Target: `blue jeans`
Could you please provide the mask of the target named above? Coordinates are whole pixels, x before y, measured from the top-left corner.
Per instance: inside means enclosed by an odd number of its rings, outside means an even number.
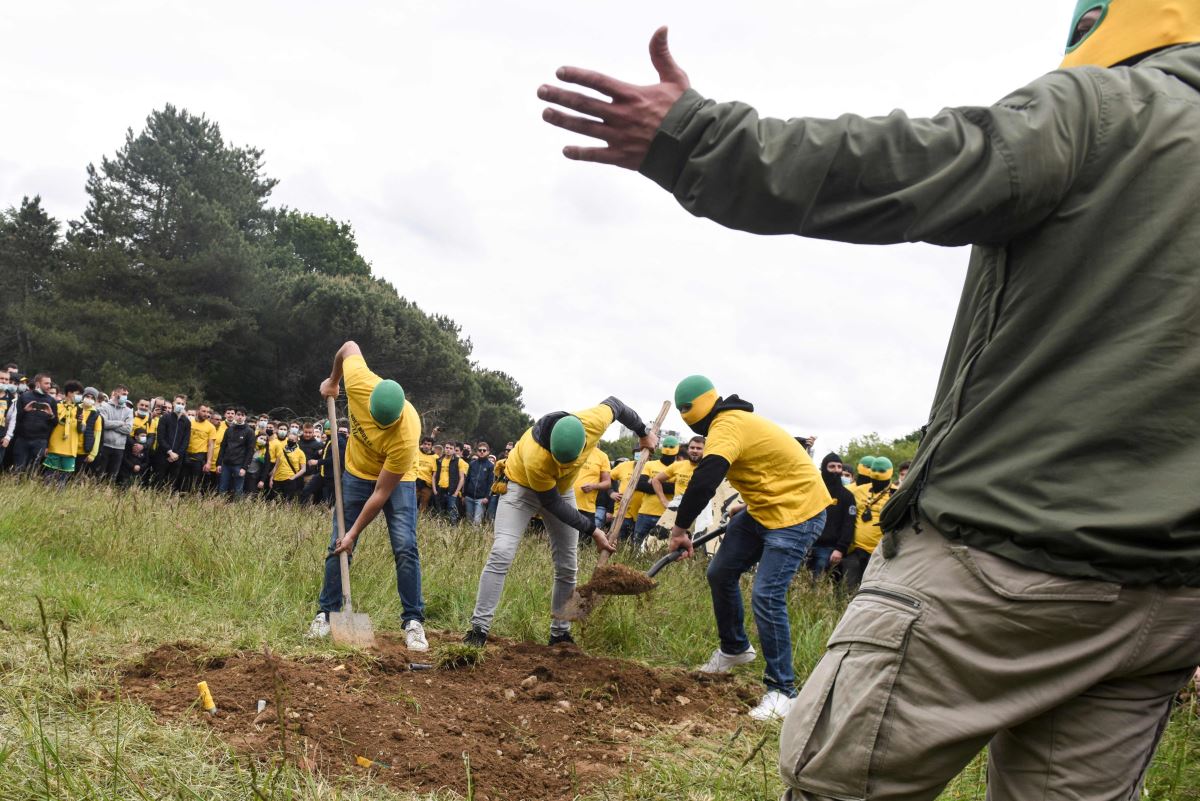
[[[635,548],[640,547],[650,532],[655,526],[660,518],[660,515],[646,514],[638,514],[635,520],[633,538],[633,544]]]
[[[481,524],[486,506],[483,502],[484,499],[477,499],[468,497],[464,497],[467,519],[472,523],[477,525]]]
[[[606,516],[608,511],[606,507],[597,507],[594,514],[594,520],[598,528],[607,533],[605,525],[606,521]]]
[[[814,580],[814,582],[830,570],[830,560],[835,548],[831,547],[820,547],[814,546],[810,549],[808,566]]]
[[[412,620],[424,621],[424,611],[419,554],[416,537],[417,504],[414,481],[403,481],[398,483],[382,510],[388,530],[395,562],[397,589],[402,607],[402,625]],[[342,477],[343,501],[347,531],[353,526],[367,500],[374,491],[376,483],[345,473]],[[319,611],[325,612],[340,611],[343,604],[339,558],[326,558],[323,584],[319,599]],[[336,507],[333,513],[333,528],[327,556],[334,550],[338,537]],[[354,547],[362,542],[361,532]]]
[[[240,468],[229,465],[222,465],[218,480],[218,493],[222,495],[232,492],[235,497],[239,497],[243,494],[246,478],[239,475]]]
[[[745,510],[730,519],[720,548],[709,564],[707,574],[722,652],[732,655],[743,653],[752,647],[744,626],[744,607],[739,578],[757,564],[752,591],[752,608],[765,662],[764,685],[791,697],[796,697],[795,680],[787,605],[787,592],[791,581],[803,563],[809,547],[821,534],[825,521],[824,510],[803,523],[780,529],[767,529],[752,518]]]

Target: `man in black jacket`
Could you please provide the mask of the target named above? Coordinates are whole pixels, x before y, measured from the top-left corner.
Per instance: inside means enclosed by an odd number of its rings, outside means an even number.
[[[172,407],[163,413],[158,424],[154,449],[151,457],[154,483],[159,486],[176,486],[190,439],[191,421],[186,415],[186,395],[176,395]]]
[[[17,471],[40,465],[42,455],[46,449],[49,436],[57,421],[58,403],[50,392],[53,381],[49,374],[38,374],[34,379],[32,386],[18,397],[13,440],[11,444],[13,452],[13,466]]]
[[[833,500],[826,510],[826,524],[820,536],[809,550],[808,567],[812,574],[814,583],[824,574],[840,563],[852,544],[857,514],[854,495],[842,484],[843,464],[837,453],[828,453],[821,462],[821,474],[827,490]]]
[[[218,482],[218,493],[223,495],[231,492],[234,498],[239,498],[244,490],[246,472],[255,451],[255,431],[246,423],[246,411],[244,407],[238,407],[234,410],[233,424],[227,426],[220,445],[220,454],[217,466]]]
[[[489,460],[490,448],[487,442],[481,441],[477,444],[475,458],[469,463],[463,490],[468,521],[477,525],[481,523],[494,479],[494,464]]]

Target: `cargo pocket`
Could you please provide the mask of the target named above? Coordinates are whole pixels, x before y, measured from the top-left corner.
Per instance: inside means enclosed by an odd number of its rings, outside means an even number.
[[[994,593],[1007,600],[1024,601],[1062,601],[1111,603],[1120,596],[1121,584],[1098,580],[1067,577],[1042,572],[974,547],[951,544],[949,551],[973,576]]]
[[[921,602],[905,593],[877,587],[864,587],[854,598],[829,640],[828,650],[806,682],[782,729],[780,769],[783,779],[790,786],[816,794],[849,801],[865,798],[870,770],[877,743],[891,708],[890,700],[907,646],[910,630],[921,613]]]

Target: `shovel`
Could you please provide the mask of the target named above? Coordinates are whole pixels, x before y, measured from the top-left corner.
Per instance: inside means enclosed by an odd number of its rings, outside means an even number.
[[[633,498],[634,491],[651,453],[650,449],[642,449],[639,453],[633,469],[622,493],[621,503],[615,513],[607,535],[610,544],[618,544],[621,527],[627,510]],[[582,593],[577,587],[570,598],[557,610],[552,611],[552,617],[560,620],[573,621],[582,619],[591,611],[594,595]],[[649,430],[657,434],[670,408],[670,402],[665,400],[658,416]],[[603,551],[598,558],[592,579],[607,563],[611,555],[609,551]]]
[[[685,550],[681,548],[673,551],[660,558],[646,573],[647,578],[652,578],[668,565],[680,559],[684,555]],[[703,545],[711,540],[723,535],[726,531],[726,526],[720,526],[720,527],[693,539],[692,544],[694,548]]]
[[[364,648],[375,647],[375,638],[371,621],[367,613],[355,613],[352,606],[348,554],[342,551],[339,556],[343,604],[342,611],[329,613],[329,620],[332,639],[335,644]],[[335,509],[339,540],[345,537],[345,529],[341,474],[341,457],[336,425],[336,408],[334,398],[328,397],[327,402],[328,415],[331,420],[335,500]]]

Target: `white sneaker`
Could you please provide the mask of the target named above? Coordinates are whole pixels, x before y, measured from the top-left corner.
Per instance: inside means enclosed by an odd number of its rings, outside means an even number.
[[[406,648],[411,651],[416,651],[423,652],[429,650],[429,646],[422,623],[415,620],[411,620],[404,627],[406,644]]]
[[[751,645],[746,652],[734,655],[725,654],[720,648],[715,650],[708,661],[698,668],[698,672],[716,674],[727,673],[735,666],[752,662],[756,657],[756,650]]]
[[[330,627],[327,614],[323,612],[319,612],[314,618],[306,635],[310,639],[316,639],[328,637],[330,634]]]
[[[787,696],[780,692],[772,690],[765,694],[759,704],[748,713],[754,720],[765,721],[782,718],[787,715],[796,700]]]

